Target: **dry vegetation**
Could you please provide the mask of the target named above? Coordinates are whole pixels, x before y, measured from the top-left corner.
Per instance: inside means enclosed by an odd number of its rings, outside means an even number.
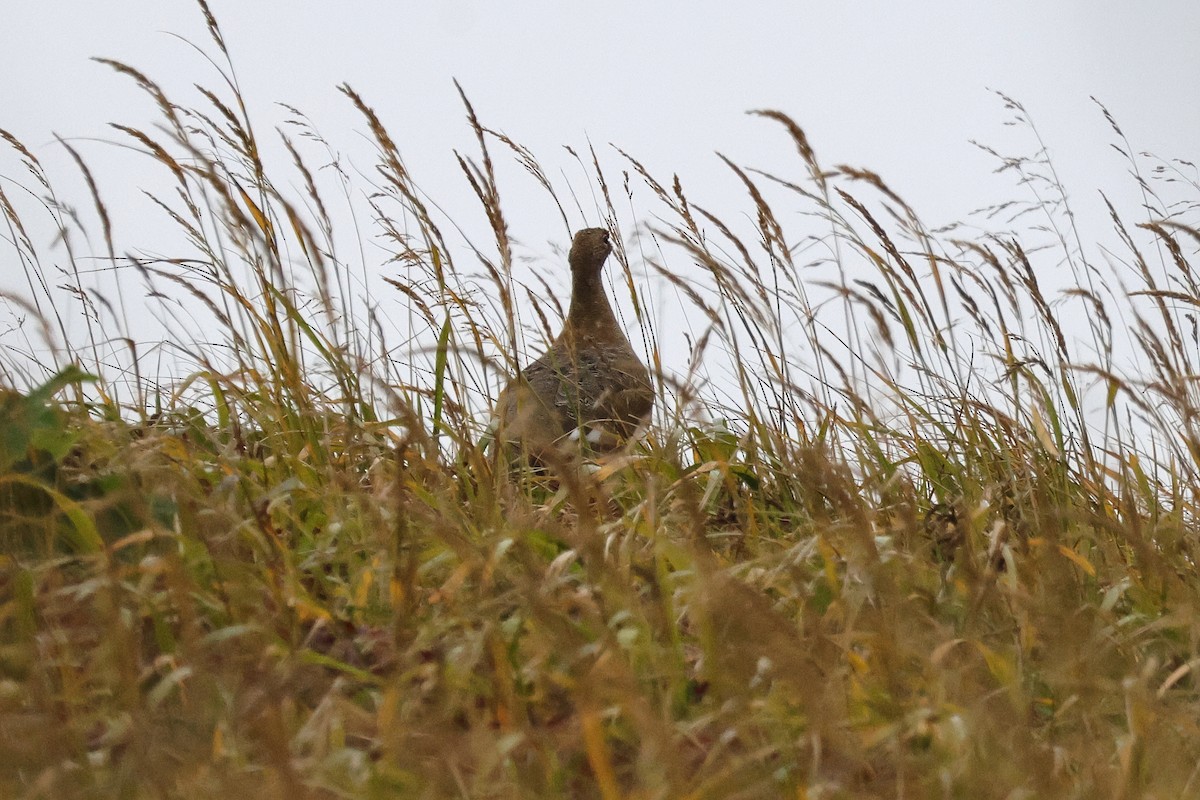
[[[5,263],[30,277],[22,324],[5,333],[0,414],[0,796],[32,798],[262,798],[1191,797],[1200,792],[1197,470],[1200,466],[1195,202],[1200,189],[1171,168],[1192,205],[1168,206],[1144,180],[1145,222],[1110,221],[1124,248],[1098,263],[1087,257],[1045,154],[1000,162],[1031,189],[1032,202],[992,210],[992,220],[1029,220],[1038,249],[1013,236],[930,229],[873,173],[820,165],[798,126],[772,112],[763,130],[788,134],[798,148],[797,174],[776,177],[728,163],[745,185],[754,230],[741,234],[626,157],[631,180],[652,195],[654,224],[610,267],[633,333],[657,371],[661,394],[653,431],[634,451],[583,480],[496,471],[486,450],[486,406],[511,367],[558,323],[544,287],[518,282],[492,156],[514,156],[553,194],[533,155],[469,117],[481,150],[462,164],[496,236],[488,247],[449,246],[382,122],[353,90],[344,91],[379,148],[368,235],[386,243],[393,295],[366,302],[354,270],[335,256],[335,227],[310,160],[327,148],[297,112],[288,168],[269,175],[231,73],[194,108],[176,104],[134,68],[109,62],[159,104],[160,126],[119,132],[170,175],[174,188],[153,200],[189,241],[179,258],[122,257],[98,188],[90,180],[97,250],[178,324],[178,379],[159,382],[142,373],[146,344],[124,339],[112,299],[86,291],[77,247],[44,248],[29,232],[30,213],[55,221],[67,246],[80,236],[34,153],[3,135],[28,172],[0,181]],[[677,297],[699,328],[688,363],[664,363],[648,285]],[[594,164],[602,221],[619,231],[607,180]],[[57,283],[84,309],[84,335],[72,332]],[[218,26],[202,3],[216,63],[228,63]],[[1044,264],[1072,277],[1064,291],[1043,289]],[[408,321],[398,344],[380,315]]]

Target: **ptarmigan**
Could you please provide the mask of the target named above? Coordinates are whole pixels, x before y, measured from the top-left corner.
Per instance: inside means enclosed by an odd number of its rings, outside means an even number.
[[[591,451],[604,453],[618,448],[649,418],[655,395],[649,372],[638,357],[616,319],[601,282],[602,265],[613,250],[607,229],[590,228],[577,231],[568,257],[573,279],[571,301],[562,331],[546,352],[525,368],[502,390],[495,409],[497,441],[521,448],[539,461],[554,449],[561,453],[578,452],[583,441]]]

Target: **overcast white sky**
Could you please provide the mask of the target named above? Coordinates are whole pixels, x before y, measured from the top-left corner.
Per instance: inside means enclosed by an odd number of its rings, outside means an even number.
[[[1088,162],[1107,161],[1108,132],[1088,96],[1094,95],[1109,107],[1138,148],[1187,158],[1200,133],[1200,2],[1160,2],[1011,0],[1003,3],[770,2],[716,2],[496,3],[450,0],[428,3],[322,3],[291,0],[212,0],[247,94],[264,115],[275,100],[298,106],[334,135],[360,125],[334,87],[347,80],[378,109],[412,159],[450,162],[449,146],[470,143],[451,79],[462,82],[483,118],[543,154],[583,138],[614,143],[684,177],[713,169],[713,150],[744,158],[773,137],[765,124],[742,116],[748,108],[778,108],[802,123],[824,161],[870,165],[913,196],[917,204],[966,193],[988,165],[966,142],[998,136],[1003,115],[987,87],[1007,92],[1027,105],[1069,175],[1088,175]],[[209,80],[199,58],[164,31],[207,45],[197,7],[189,0],[125,0],[119,3],[58,0],[51,3],[7,3],[0,55],[3,125],[34,144],[45,143],[51,130],[65,136],[98,135],[106,121],[151,118],[152,112],[131,86],[87,59],[95,54],[126,60],[171,87]]]
[[[364,153],[363,122],[335,86],[347,81],[379,112],[423,188],[443,201],[453,214],[483,217],[469,197],[451,150],[475,151],[452,80],[461,82],[484,122],[530,147],[552,175],[562,171],[586,191],[579,169],[560,146],[614,143],[643,160],[661,178],[677,173],[697,198],[741,196],[740,188],[712,153],[800,177],[794,149],[776,125],[743,114],[754,107],[783,110],[803,125],[822,162],[870,167],[905,197],[931,226],[959,219],[974,208],[1019,194],[1009,178],[990,175],[995,163],[968,143],[972,138],[1015,151],[1032,152],[1028,133],[1003,127],[1008,116],[989,87],[1022,100],[1035,121],[1082,216],[1101,217],[1098,189],[1137,201],[1123,161],[1109,146],[1115,139],[1090,96],[1108,106],[1136,148],[1167,157],[1200,158],[1200,1],[1061,0],[874,2],[484,2],[477,0],[378,3],[281,0],[211,0],[261,135],[284,117],[272,103],[285,102],[306,112],[335,146]],[[67,186],[73,172],[51,133],[71,139],[96,170],[105,200],[116,208],[139,202],[136,188],[158,170],[95,138],[116,139],[105,123],[151,124],[156,112],[136,86],[88,57],[115,57],[141,69],[184,100],[192,83],[214,84],[214,75],[199,55],[171,33],[211,49],[198,8],[189,0],[7,2],[0,39],[0,125],[22,139]],[[502,173],[502,188],[516,238],[545,253],[545,242],[566,239],[552,206],[515,167]],[[125,249],[151,245],[154,234],[118,213],[117,236]],[[0,176],[23,179],[7,152],[0,159]],[[89,204],[81,192],[68,198],[79,206]],[[573,227],[600,220],[571,219]]]

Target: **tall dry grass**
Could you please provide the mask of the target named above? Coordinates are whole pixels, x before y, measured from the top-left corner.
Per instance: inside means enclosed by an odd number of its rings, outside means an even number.
[[[1030,199],[986,210],[990,231],[930,228],[876,173],[821,163],[801,128],[783,113],[763,111],[764,133],[793,141],[797,162],[771,174],[725,160],[745,188],[749,223],[726,222],[622,152],[623,186],[591,151],[598,219],[623,241],[609,270],[628,327],[654,369],[661,394],[652,431],[629,457],[603,464],[593,477],[518,475],[495,469],[487,447],[487,406],[508,374],[554,332],[563,312],[550,277],[521,270],[497,175],[499,159],[515,159],[553,198],[568,228],[574,214],[530,151],[484,125],[463,97],[477,152],[457,156],[493,239],[469,242],[415,182],[381,116],[349,86],[342,91],[378,148],[363,215],[344,223],[322,182],[341,161],[300,110],[279,141],[291,164],[269,169],[216,20],[200,2],[219,79],[193,106],[174,100],[130,65],[105,61],[158,105],[159,125],[116,129],[172,182],[151,199],[187,242],[174,256],[126,256],[88,162],[72,148],[100,229],[90,237],[30,148],[1,133],[25,174],[0,182],[8,258],[25,270],[26,292],[5,299],[23,320],[4,335],[0,509],[0,787],[11,797],[605,797],[1186,797],[1197,790],[1197,487],[1196,180],[1171,186],[1183,200],[1166,199],[1132,154],[1147,217],[1108,220],[1124,250],[1092,254],[1024,107],[1002,100],[1036,144],[1034,157],[995,156]],[[136,276],[172,337],[154,347],[130,336],[131,300],[91,290],[89,241],[105,268]],[[387,248],[381,264],[343,254],[343,223]],[[637,227],[615,203],[639,181],[653,225]],[[60,230],[54,255],[33,234],[35,218]],[[385,270],[394,295],[369,295],[372,268]],[[683,319],[687,349],[665,349]],[[1186,163],[1156,164],[1186,178]]]

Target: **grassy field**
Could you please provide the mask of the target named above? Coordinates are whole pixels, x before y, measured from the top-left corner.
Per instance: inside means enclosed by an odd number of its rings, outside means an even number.
[[[33,152],[0,131],[23,172],[0,181],[4,269],[23,268],[29,293],[3,298],[17,319],[0,344],[0,796],[18,798],[925,798],[1184,798],[1200,795],[1200,584],[1196,577],[1200,428],[1196,183],[1186,162],[1155,162],[1179,199],[1167,200],[1109,119],[1144,196],[1139,218],[1098,220],[1119,245],[1099,253],[1084,245],[1046,153],[999,160],[1030,200],[988,210],[985,219],[1023,235],[961,226],[933,231],[876,174],[821,163],[792,119],[762,111],[764,135],[789,136],[798,154],[791,174],[768,174],[727,162],[747,191],[740,229],[624,156],[626,187],[595,166],[596,217],[624,239],[607,269],[632,337],[654,368],[661,396],[646,440],[585,476],[510,472],[487,449],[488,406],[508,374],[556,330],[565,298],[519,272],[494,164],[513,157],[558,200],[534,156],[469,115],[480,150],[460,161],[495,237],[486,245],[449,244],[430,196],[416,186],[383,122],[349,86],[345,100],[379,150],[362,231],[346,229],[321,183],[331,149],[300,116],[281,141],[293,162],[269,172],[231,69],[195,106],[175,102],[133,67],[106,62],[158,103],[159,125],[114,133],[159,166],[173,187],[152,200],[187,244],[171,257],[127,257],[84,159],[94,252],[177,328],[174,376],[148,375],[148,347],[123,330],[124,303],[86,288],[82,231]],[[383,244],[389,296],[364,297],[366,264],[338,257],[335,243],[361,235]],[[682,351],[661,347],[679,320],[654,312],[667,295],[696,326]],[[631,180],[654,199],[644,225],[615,210]],[[218,26],[203,6],[214,64],[229,64]],[[30,233],[48,219],[62,235],[54,246]],[[1020,104],[1003,97],[1013,120],[1037,135]]]

